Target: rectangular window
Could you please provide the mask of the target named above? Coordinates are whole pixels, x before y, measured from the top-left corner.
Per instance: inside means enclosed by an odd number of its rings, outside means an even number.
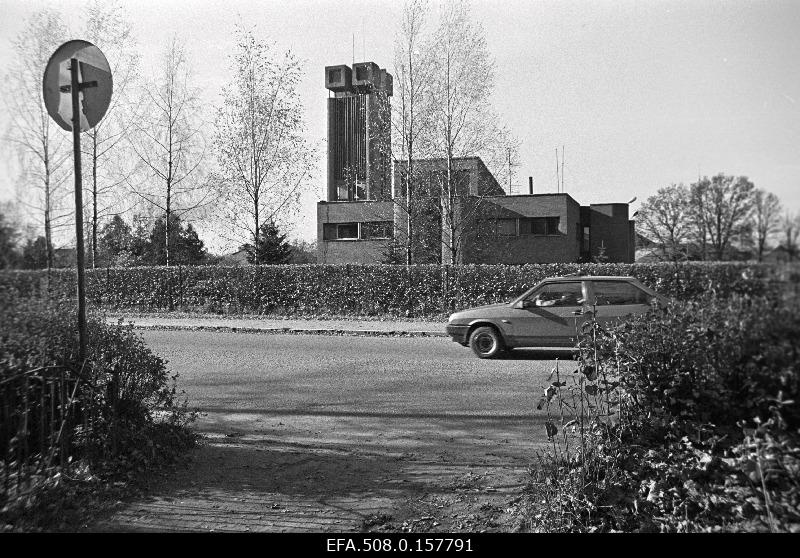
[[[583,229],[583,249],[582,247],[583,252],[588,253],[590,250],[590,227],[585,226]]]
[[[359,228],[358,223],[327,223],[323,225],[323,240],[354,240],[358,239],[358,232]]]
[[[546,217],[544,218],[534,218],[520,219],[519,228],[519,235],[555,235],[559,234],[559,217]]]
[[[366,240],[387,239],[392,238],[393,228],[393,221],[381,221],[379,222],[366,222],[361,224],[361,238]]]
[[[649,304],[650,297],[646,293],[636,286],[630,283],[623,281],[594,281],[594,289],[597,305],[630,305]]]
[[[547,284],[530,295],[527,300],[531,301],[534,306],[544,307],[557,306],[578,306],[582,303],[583,297],[582,292],[582,284],[579,280],[574,282],[552,283]]]
[[[341,77],[342,71],[341,69],[333,69],[329,71],[329,82],[333,84],[338,83],[343,79]]]
[[[364,66],[358,66],[356,69],[356,80],[361,81],[366,80],[367,78],[367,68]]]
[[[340,224],[337,224],[337,239],[358,239],[359,235],[358,234],[359,230],[358,223],[344,223]]]

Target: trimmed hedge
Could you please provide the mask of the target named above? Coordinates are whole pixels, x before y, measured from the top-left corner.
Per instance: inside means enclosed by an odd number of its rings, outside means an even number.
[[[230,267],[213,266],[108,268],[87,271],[87,295],[92,305],[110,309],[145,310],[181,309],[218,313],[243,313],[297,315],[326,315],[436,317],[466,307],[510,300],[546,277],[574,274],[599,275],[632,275],[662,294],[680,299],[693,299],[709,291],[724,298],[734,294],[762,295],[777,275],[775,267],[759,264],[737,263],[587,264],[473,265],[456,266],[422,265],[409,266],[349,264],[341,265],[277,265]],[[0,289],[11,289],[23,297],[42,298],[48,293],[48,272],[43,271],[8,271],[0,273]],[[73,297],[75,292],[75,270],[59,269],[50,272],[49,289],[51,297]]]

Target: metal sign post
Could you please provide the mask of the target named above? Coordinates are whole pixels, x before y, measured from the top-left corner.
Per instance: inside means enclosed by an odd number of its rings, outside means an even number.
[[[87,356],[87,340],[83,216],[80,133],[92,129],[102,118],[109,107],[113,84],[110,68],[104,55],[97,47],[85,41],[76,40],[62,44],[51,57],[44,72],[43,85],[43,96],[48,113],[63,129],[73,131],[73,140],[76,217],[76,249],[79,355],[79,362],[83,365]]]
[[[81,164],[80,131],[80,112],[79,108],[80,98],[80,89],[78,73],[78,59],[73,57],[70,61],[72,120],[74,164],[76,219],[76,248],[78,310],[79,360],[82,365],[86,358],[86,315],[83,225],[82,181]]]

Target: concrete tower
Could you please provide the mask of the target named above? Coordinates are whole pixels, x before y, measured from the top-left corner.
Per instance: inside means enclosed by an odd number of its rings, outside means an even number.
[[[393,92],[393,77],[373,62],[354,63],[352,70],[348,65],[326,66],[325,71],[325,85],[334,95],[328,99],[328,160],[327,201],[388,200],[391,196],[391,177],[390,105],[389,98]]]

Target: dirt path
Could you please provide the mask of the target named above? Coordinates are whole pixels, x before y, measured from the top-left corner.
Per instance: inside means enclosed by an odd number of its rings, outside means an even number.
[[[353,532],[368,531],[445,532],[516,531],[523,523],[519,503],[536,447],[529,432],[538,426],[528,419],[506,422],[507,438],[497,439],[498,424],[492,419],[471,419],[467,429],[463,419],[451,421],[384,417],[272,416],[261,414],[210,414],[201,418],[196,426],[203,436],[187,467],[154,485],[147,496],[124,504],[113,515],[87,527],[91,531],[178,531]]]

